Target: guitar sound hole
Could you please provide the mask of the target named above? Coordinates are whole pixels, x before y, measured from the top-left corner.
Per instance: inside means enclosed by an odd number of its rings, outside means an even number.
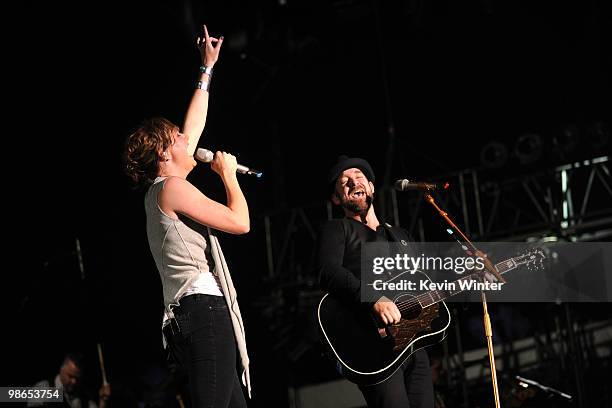
[[[402,318],[405,319],[409,320],[416,319],[420,314],[422,310],[422,308],[417,304],[418,305],[413,305],[408,308],[405,310],[401,310],[402,314]]]
[[[415,319],[419,316],[422,310],[420,305],[415,298],[411,297],[400,297],[395,302],[402,315],[402,319],[410,320]]]

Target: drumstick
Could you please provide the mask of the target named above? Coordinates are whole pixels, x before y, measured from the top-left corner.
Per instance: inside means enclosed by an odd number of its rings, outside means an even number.
[[[107,385],[108,383],[106,377],[105,369],[104,364],[103,356],[102,352],[101,345],[99,342],[97,345],[98,349],[98,353],[100,366],[102,374],[102,377],[103,385]]]

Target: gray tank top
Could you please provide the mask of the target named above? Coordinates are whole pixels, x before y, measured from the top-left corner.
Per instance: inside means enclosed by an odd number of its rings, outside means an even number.
[[[171,308],[178,305],[179,300],[194,283],[202,273],[207,273],[217,287],[219,282],[212,276],[210,265],[215,265],[211,260],[210,250],[207,239],[207,231],[206,227],[185,217],[174,219],[165,214],[158,205],[158,194],[163,189],[166,178],[158,177],[150,187],[145,196],[145,206],[147,222],[147,233],[149,245],[162,281],[163,294],[165,311],[164,321],[172,317]]]

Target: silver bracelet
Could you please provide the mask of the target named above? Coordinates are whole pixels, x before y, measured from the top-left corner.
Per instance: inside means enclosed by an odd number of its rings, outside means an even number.
[[[209,91],[210,86],[210,82],[208,81],[198,81],[196,85],[196,89],[200,89],[205,91]]]
[[[201,66],[200,66],[199,70],[201,74],[207,74],[210,76],[212,76],[213,71],[213,67],[212,66],[208,67],[208,66],[203,65]]]

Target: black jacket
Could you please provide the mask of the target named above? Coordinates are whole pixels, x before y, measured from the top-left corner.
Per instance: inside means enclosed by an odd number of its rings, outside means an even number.
[[[382,243],[404,241],[412,241],[407,232],[400,228],[383,223],[375,231],[358,221],[352,219],[344,218],[327,221],[320,230],[316,263],[321,286],[325,290],[342,300],[357,305],[362,303],[361,293],[362,247],[364,243]],[[390,256],[389,250],[379,254],[368,254],[372,256]],[[367,306],[373,303],[365,302]]]

